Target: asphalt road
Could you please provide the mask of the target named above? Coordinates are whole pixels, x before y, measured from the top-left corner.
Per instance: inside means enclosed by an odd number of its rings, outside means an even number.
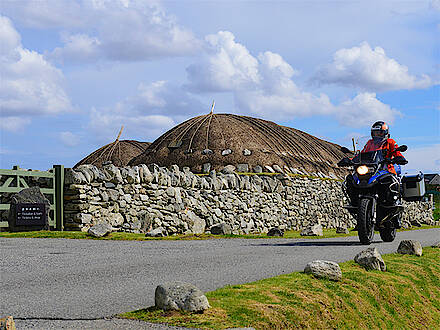
[[[178,280],[193,283],[206,292],[230,284],[244,283],[296,271],[302,271],[308,262],[318,259],[340,262],[353,259],[356,254],[368,247],[359,244],[357,237],[326,239],[216,239],[200,241],[115,241],[52,239],[0,238],[0,315],[12,315],[16,318],[55,319],[79,319],[83,320],[101,318],[154,305],[154,289],[161,283]],[[440,229],[430,229],[400,232],[393,243],[382,243],[377,233],[373,244],[381,254],[395,252],[401,239],[416,239],[425,247],[440,241]]]

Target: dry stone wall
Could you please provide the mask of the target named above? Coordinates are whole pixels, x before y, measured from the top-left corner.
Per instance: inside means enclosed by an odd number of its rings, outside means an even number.
[[[115,230],[139,233],[157,229],[169,235],[181,233],[207,233],[212,225],[224,222],[231,226],[233,234],[264,233],[273,227],[298,230],[313,224],[319,223],[328,228],[343,226],[352,227],[354,223],[352,217],[341,207],[345,202],[342,194],[340,181],[286,176],[282,174],[272,175],[239,175],[225,167],[224,173],[211,172],[206,176],[199,176],[190,172],[188,167],[181,170],[176,164],[169,169],[154,164],[120,168],[108,163],[100,170],[91,165],[82,165],[74,170],[66,168],[65,177],[65,214],[66,228],[73,230],[86,230],[94,224],[105,222],[113,226]]]

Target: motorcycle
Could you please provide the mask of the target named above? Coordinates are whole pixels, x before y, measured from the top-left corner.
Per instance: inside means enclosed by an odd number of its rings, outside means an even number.
[[[400,220],[403,209],[402,203],[401,174],[400,165],[394,164],[397,175],[390,173],[387,168],[388,164],[392,164],[392,161],[384,157],[384,150],[379,147],[375,150],[366,152],[357,151],[352,159],[345,158],[338,163],[339,166],[344,166],[352,168],[352,173],[348,175],[343,184],[343,191],[345,195],[352,204],[344,206],[357,221],[357,227],[359,239],[362,244],[370,245],[373,239],[375,230],[379,231],[381,239],[385,242],[392,242],[396,236],[397,228],[400,228]],[[396,149],[402,153],[407,150],[407,146],[403,145]],[[341,151],[347,154],[353,152],[342,146]]]

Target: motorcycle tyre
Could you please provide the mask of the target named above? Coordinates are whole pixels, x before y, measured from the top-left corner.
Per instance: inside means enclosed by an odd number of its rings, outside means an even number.
[[[381,239],[385,242],[390,242],[394,241],[395,237],[396,237],[397,229],[392,226],[390,227],[380,228],[379,231]]]
[[[365,198],[360,200],[358,212],[357,222],[358,228],[358,236],[361,243],[365,245],[371,245],[374,235],[374,225],[371,218],[371,209],[372,203],[370,199]]]

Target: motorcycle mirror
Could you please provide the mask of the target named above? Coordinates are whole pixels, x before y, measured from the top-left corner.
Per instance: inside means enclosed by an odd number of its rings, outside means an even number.
[[[340,149],[343,153],[347,154],[348,153],[352,153],[349,149],[345,147],[341,147],[341,149]]]
[[[404,152],[408,149],[406,145],[402,145],[400,146],[396,149],[396,150],[400,152]]]

